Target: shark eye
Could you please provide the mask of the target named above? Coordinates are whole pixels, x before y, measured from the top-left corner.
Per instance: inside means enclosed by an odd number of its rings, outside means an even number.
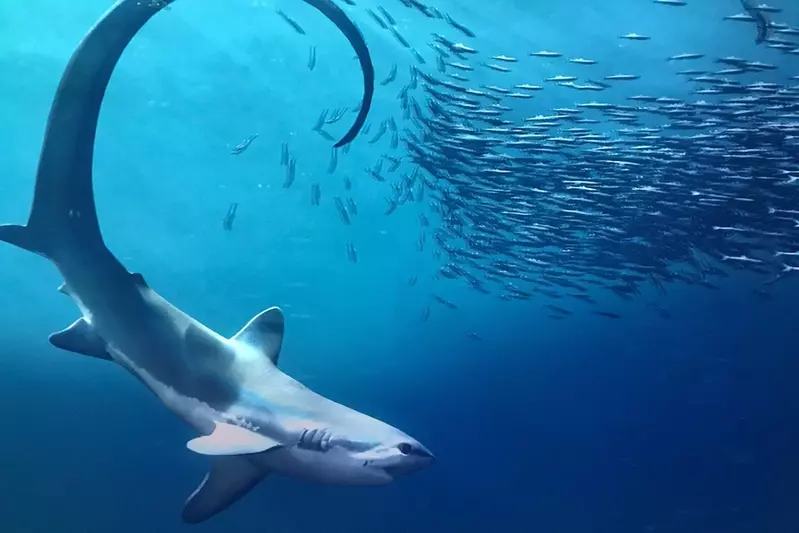
[[[409,455],[414,452],[413,451],[414,449],[412,445],[406,442],[402,442],[404,443],[400,443],[397,447],[400,452],[405,455]]]

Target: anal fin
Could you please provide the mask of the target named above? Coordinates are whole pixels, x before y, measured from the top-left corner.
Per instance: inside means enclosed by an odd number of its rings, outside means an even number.
[[[82,317],[67,328],[59,332],[54,333],[50,335],[49,340],[52,345],[61,349],[101,359],[113,360],[107,350],[107,343],[94,330],[84,317]]]
[[[254,466],[247,458],[238,456],[214,457],[212,468],[195,491],[188,498],[182,513],[182,520],[189,524],[196,524],[204,521],[223,511],[250,492],[268,473]]]

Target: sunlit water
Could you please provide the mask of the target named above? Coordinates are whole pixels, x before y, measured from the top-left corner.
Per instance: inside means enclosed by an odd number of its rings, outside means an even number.
[[[345,9],[361,28],[372,52],[378,80],[370,133],[358,139],[330,174],[331,142],[312,130],[322,109],[349,108],[342,121],[327,128],[334,137],[346,131],[361,95],[360,72],[349,46],[330,23],[302,2],[181,0],[148,24],[127,50],[112,80],[101,114],[95,164],[95,186],[102,231],[114,253],[165,297],[222,334],[231,335],[256,312],[276,304],[288,318],[282,369],[319,392],[405,429],[428,445],[438,458],[430,469],[382,488],[320,487],[271,478],[234,507],[197,529],[205,531],[362,532],[795,532],[799,522],[795,497],[799,475],[795,342],[797,287],[789,278],[765,301],[752,297],[753,275],[733,274],[714,291],[674,284],[663,297],[651,286],[629,302],[598,288],[591,297],[624,317],[613,321],[586,312],[553,322],[543,297],[509,302],[441,277],[433,244],[418,252],[419,214],[430,216],[432,231],[442,223],[427,201],[408,203],[385,215],[392,183],[372,180],[368,172],[380,155],[406,156],[406,147],[368,142],[383,119],[401,116],[397,95],[415,58],[367,15],[372,0]],[[0,459],[0,532],[80,532],[181,531],[180,508],[208,468],[208,460],[184,449],[194,435],[125,372],[111,364],[57,351],[46,336],[74,321],[78,309],[55,289],[62,282],[47,261],[5,245],[0,248],[0,342],[4,348],[0,392],[3,426]],[[470,85],[541,83],[546,77],[594,68],[598,77],[629,70],[642,79],[597,95],[547,88],[511,111],[518,118],[596,98],[621,103],[636,93],[688,99],[694,86],[680,82],[666,56],[695,50],[712,57],[733,55],[780,65],[758,79],[783,83],[798,72],[799,58],[754,45],[754,26],[721,19],[742,10],[737,0],[692,0],[675,9],[645,1],[429,1],[478,34],[470,41],[443,22],[385,0],[399,31],[427,60],[423,71],[435,73],[436,52],[428,46],[432,31],[467,41],[483,54],[519,56],[512,73],[475,72]],[[108,6],[108,1],[27,0],[0,4],[0,221],[23,222],[27,216],[47,113],[59,78],[77,42]],[[585,68],[528,56],[542,48],[601,61]],[[348,226],[338,216],[333,198],[354,198],[359,212]],[[289,189],[281,161],[281,144],[288,143],[298,171]],[[240,204],[232,231],[223,231],[222,219],[231,203]],[[799,26],[799,11],[784,1],[781,21]],[[275,14],[282,8],[307,31],[302,37]],[[260,135],[241,155],[230,155],[233,147],[253,133]],[[618,39],[631,31],[653,37],[643,42]],[[666,321],[651,309],[654,301],[675,317]],[[458,306],[455,311],[430,299],[432,293]],[[313,183],[321,190],[320,206],[311,205]],[[397,63],[397,81],[379,84]],[[347,242],[357,250],[357,264],[347,257]],[[315,69],[308,67],[311,46],[317,55]],[[596,129],[611,131],[619,126],[603,122]]]

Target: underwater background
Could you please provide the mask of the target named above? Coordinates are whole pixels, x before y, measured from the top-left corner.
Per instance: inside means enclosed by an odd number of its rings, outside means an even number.
[[[798,273],[784,267],[799,244],[790,216],[768,218],[767,200],[784,212],[799,208],[795,185],[749,190],[754,206],[744,213],[727,203],[691,204],[668,193],[667,221],[649,233],[656,244],[672,223],[684,229],[668,250],[650,246],[645,255],[658,269],[685,268],[683,249],[703,255],[700,270],[725,272],[711,281],[690,276],[664,282],[633,278],[620,293],[602,284],[580,284],[581,302],[567,299],[575,287],[556,284],[540,293],[526,288],[532,278],[507,258],[507,232],[478,247],[481,260],[504,259],[488,284],[469,282],[480,273],[444,241],[459,229],[441,206],[450,202],[466,213],[490,193],[421,160],[435,140],[414,133],[397,95],[414,71],[459,85],[509,87],[502,102],[512,121],[595,100],[624,106],[635,93],[695,101],[697,84],[679,76],[670,56],[687,52],[704,53],[702,68],[719,70],[712,58],[738,56],[776,68],[744,67],[746,83],[777,83],[786,115],[796,109],[799,56],[780,44],[779,30],[799,26],[799,5],[780,0],[764,14],[783,25],[758,45],[755,24],[723,19],[744,10],[739,0],[687,0],[687,6],[640,0],[373,1],[341,2],[368,42],[378,76],[370,129],[331,162],[332,141],[315,129],[321,111],[348,108],[341,122],[324,126],[336,140],[348,125],[361,95],[361,75],[351,49],[331,24],[302,1],[179,0],[148,23],[125,53],[112,79],[100,117],[95,164],[95,187],[102,234],[123,263],[176,305],[223,335],[232,335],[257,312],[276,304],[287,314],[282,369],[319,393],[404,429],[437,455],[432,467],[382,488],[325,487],[271,478],[226,512],[199,526],[182,525],[179,509],[208,469],[208,459],[187,451],[184,444],[195,435],[126,372],[106,362],[56,350],[46,337],[76,319],[76,305],[58,292],[59,274],[45,260],[9,246],[0,246],[0,421],[0,531],[12,533],[173,531],[364,532],[612,532],[795,533],[799,528],[799,361],[796,356]],[[111,3],[106,0],[5,0],[0,9],[0,221],[23,223],[28,213],[44,128],[56,86],[75,46]],[[712,225],[698,215],[705,208],[724,220],[757,220],[763,243],[780,234],[772,248],[749,242],[763,269],[730,268],[733,258],[751,250],[738,243],[725,252]],[[794,125],[784,126],[779,157],[754,133],[735,148],[761,150],[745,169],[752,175],[792,176],[799,164]],[[629,72],[641,78],[577,92],[544,80],[555,75],[583,76],[583,68],[594,68],[593,78]],[[530,198],[506,214],[515,225],[519,209],[557,235],[574,213],[559,216]],[[586,236],[568,269],[591,271],[607,252]],[[547,158],[525,171],[524,189],[533,189],[562,163]],[[598,114],[593,129],[613,137],[619,129],[650,127]],[[380,5],[389,12],[407,47],[371,16]],[[447,44],[462,42],[480,53],[475,59],[447,55]],[[521,83],[547,85],[531,97],[505,98]],[[374,176],[375,163],[387,154],[403,164],[393,175],[384,167]],[[421,171],[428,181],[426,197],[402,179]],[[621,232],[614,255],[642,256]],[[507,71],[483,67],[497,55],[518,58]],[[477,174],[488,168],[479,152],[466,150]],[[375,132],[393,117],[400,127],[375,140]],[[597,65],[569,65],[565,57],[591,57]],[[667,198],[651,197],[641,208],[656,211]],[[720,114],[706,132],[732,127]],[[232,153],[239,142],[258,133],[246,151]],[[711,185],[722,180],[700,173],[690,179]],[[231,227],[222,223],[232,204],[238,205]],[[529,55],[540,50],[563,52],[564,58]],[[586,146],[567,147],[569,159],[579,158]],[[449,15],[463,30],[418,5]],[[280,17],[278,9],[302,27],[303,35]],[[748,117],[774,112],[759,103]],[[609,163],[607,178],[624,183]],[[295,164],[281,160],[284,142]],[[347,199],[345,220],[335,199]],[[633,32],[652,39],[618,38]],[[749,121],[734,128],[757,130]],[[448,180],[460,189],[447,195]]]

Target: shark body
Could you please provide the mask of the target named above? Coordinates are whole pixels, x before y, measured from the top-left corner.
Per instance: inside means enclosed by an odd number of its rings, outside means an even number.
[[[186,503],[182,516],[185,522],[199,523],[227,508],[273,472],[319,483],[382,485],[431,463],[432,455],[422,444],[394,427],[318,395],[276,368],[284,334],[283,312],[274,307],[258,314],[231,339],[224,338],[169,303],[149,287],[141,275],[129,272],[105,245],[99,226],[93,195],[92,167],[96,127],[105,90],[122,52],[141,27],[156,13],[173,2],[166,0],[119,0],[89,32],[72,57],[60,83],[51,109],[37,173],[33,205],[27,225],[0,225],[0,239],[51,260],[66,281],[60,290],[74,300],[83,315],[69,327],[50,336],[50,342],[59,348],[118,363],[140,380],[168,407],[201,435],[186,444],[194,452],[214,456],[211,470]],[[344,144],[356,136],[369,109],[373,76],[368,50],[356,27],[331,0],[305,0],[332,20],[350,40],[364,65],[365,95],[360,117],[339,144]]]

